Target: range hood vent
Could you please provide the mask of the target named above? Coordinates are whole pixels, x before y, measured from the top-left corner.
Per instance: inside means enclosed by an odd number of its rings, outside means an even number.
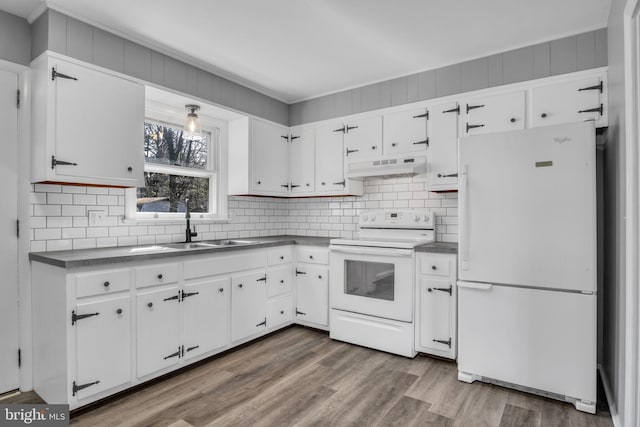
[[[399,175],[410,176],[417,174],[426,172],[426,156],[395,156],[372,160],[366,160],[350,162],[347,167],[347,178],[358,178],[380,176],[395,176]]]

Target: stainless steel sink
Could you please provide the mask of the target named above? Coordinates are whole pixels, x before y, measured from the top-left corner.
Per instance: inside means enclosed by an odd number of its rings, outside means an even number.
[[[233,239],[231,240],[224,240],[212,241],[211,243],[216,245],[217,246],[223,246],[242,245],[255,244],[259,242],[255,241],[245,240],[239,240]]]
[[[170,244],[166,246],[173,249],[201,249],[222,246],[217,244],[212,243],[198,242],[190,242],[188,243],[182,243]]]

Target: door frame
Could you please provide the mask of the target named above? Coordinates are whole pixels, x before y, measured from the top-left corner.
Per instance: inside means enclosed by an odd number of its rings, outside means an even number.
[[[20,223],[20,235],[18,239],[18,277],[18,331],[19,347],[21,351],[21,366],[19,372],[19,387],[21,391],[28,391],[33,389],[32,372],[31,286],[30,264],[28,256],[30,250],[29,195],[31,191],[30,174],[31,166],[30,162],[31,130],[30,118],[31,114],[31,73],[29,67],[0,59],[0,69],[17,74],[18,78],[18,87],[21,93],[20,98],[20,107],[18,111],[18,134],[17,138],[18,150],[18,182],[17,197],[18,219]]]
[[[627,0],[623,15],[624,37],[624,69],[626,89],[625,94],[625,149],[626,174],[625,178],[626,192],[625,233],[626,237],[625,266],[625,321],[624,410],[623,418],[626,425],[640,425],[640,368],[639,364],[640,350],[640,293],[637,286],[640,278],[640,175],[638,171],[640,163],[640,152],[638,148],[640,133],[640,122],[638,116],[640,109],[640,0]]]

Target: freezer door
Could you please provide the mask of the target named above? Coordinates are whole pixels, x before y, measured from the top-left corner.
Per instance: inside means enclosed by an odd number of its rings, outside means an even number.
[[[460,166],[460,280],[486,282],[558,289],[596,291],[596,210],[595,185],[595,131],[592,122],[573,124],[467,137],[459,140]]]
[[[527,289],[486,284],[459,283],[458,290],[459,318],[458,343],[458,367],[461,372],[502,381],[591,402],[596,402],[596,296],[575,293]]]

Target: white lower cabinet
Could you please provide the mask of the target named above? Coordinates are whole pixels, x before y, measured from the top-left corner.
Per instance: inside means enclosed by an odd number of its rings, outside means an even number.
[[[68,404],[73,409],[83,406],[293,323],[294,295],[292,262],[294,253],[292,245],[265,249],[250,249],[156,260],[118,263],[111,266],[81,267],[67,269],[32,261],[33,357],[34,391],[49,404]]]
[[[229,324],[228,317],[230,277],[214,278],[192,284],[185,284],[182,295],[183,311],[182,345],[183,357],[187,359],[193,358],[225,346],[229,343],[228,332]]]
[[[131,381],[131,298],[126,295],[92,302],[77,304],[72,314],[72,321],[75,327],[76,337],[76,374],[72,384],[72,395],[81,399],[127,383]]]
[[[329,324],[328,313],[328,280],[329,276],[328,259],[328,250],[324,248],[310,247],[300,246],[297,250],[297,256],[298,262],[295,270],[296,292],[296,300],[295,317],[297,323],[322,329],[328,329]]]
[[[231,282],[232,291],[231,292],[231,335],[232,341],[238,341],[260,332],[266,329],[267,325],[266,317],[267,313],[267,309],[266,305],[267,299],[266,271],[253,272],[255,273],[244,274],[232,277]]]
[[[418,253],[416,265],[416,282],[417,286],[416,299],[416,313],[415,346],[416,351],[430,354],[455,360],[457,354],[456,349],[457,345],[456,308],[457,295],[456,290],[456,256],[452,254]]]

